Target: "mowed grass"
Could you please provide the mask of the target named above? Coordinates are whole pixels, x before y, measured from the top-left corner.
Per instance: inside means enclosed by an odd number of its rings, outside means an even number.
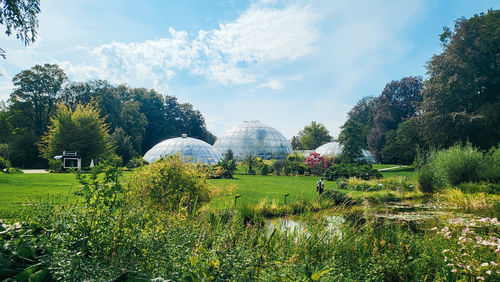
[[[304,199],[313,201],[319,197],[316,191],[316,183],[319,177],[315,176],[302,176],[248,175],[239,173],[232,179],[208,179],[209,183],[218,187],[222,192],[209,203],[210,207],[221,209],[234,207],[234,197],[238,195],[237,206],[248,204],[257,204],[264,199],[269,202],[276,202],[279,206],[284,204],[284,195],[288,193],[287,204]],[[24,208],[28,207],[31,203],[49,199],[53,201],[65,202],[74,201],[79,197],[73,194],[77,189],[79,184],[74,175],[69,173],[53,174],[8,174],[0,173],[0,218],[11,218]],[[414,168],[403,168],[382,172],[383,177],[404,176],[414,179]],[[335,181],[325,181],[325,190],[338,189]],[[124,173],[124,180],[130,173]]]
[[[220,196],[211,201],[210,206],[217,208],[228,208],[234,206],[234,197],[238,195],[237,204],[238,206],[246,204],[257,204],[264,199],[269,202],[274,201],[280,205],[284,204],[284,195],[289,194],[287,198],[287,203],[289,203],[303,199],[312,200],[319,198],[316,189],[316,183],[320,177],[310,176],[280,176],[270,175],[266,176],[258,175],[241,175],[235,175],[235,179],[212,179],[208,182],[221,188],[223,191]],[[337,188],[336,182],[325,181],[325,190]],[[230,190],[236,188],[232,194],[224,193],[224,190]]]
[[[70,201],[78,198],[73,193],[76,189],[78,183],[74,175],[69,173],[53,174],[10,174],[0,173],[0,218],[6,218],[14,216],[24,207],[33,202],[49,199],[60,201]]]

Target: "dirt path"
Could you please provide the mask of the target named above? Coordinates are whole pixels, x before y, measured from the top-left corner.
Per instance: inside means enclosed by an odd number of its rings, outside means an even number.
[[[48,173],[48,171],[44,169],[26,169],[22,171],[26,174],[33,174],[44,173]]]

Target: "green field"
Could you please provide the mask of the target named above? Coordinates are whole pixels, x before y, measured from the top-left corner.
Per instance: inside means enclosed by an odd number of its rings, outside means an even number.
[[[209,206],[220,209],[234,206],[234,196],[239,195],[237,206],[244,205],[245,203],[256,204],[265,199],[269,202],[275,202],[280,205],[284,204],[284,195],[288,193],[287,202],[289,203],[303,199],[312,200],[317,198],[316,186],[317,176],[276,176],[246,175],[241,173],[236,175],[234,179],[211,179],[207,181],[212,184],[221,188],[222,192],[219,196],[213,199]],[[8,174],[0,173],[0,218],[12,218],[23,208],[34,202],[48,199],[63,202],[76,200],[78,197],[73,194],[79,184],[73,174]],[[412,178],[414,173],[412,169],[400,169],[382,172],[384,177],[397,176],[405,176]],[[337,188],[336,182],[325,181],[325,190]],[[227,194],[228,190],[235,190]],[[128,173],[123,176],[127,177]]]

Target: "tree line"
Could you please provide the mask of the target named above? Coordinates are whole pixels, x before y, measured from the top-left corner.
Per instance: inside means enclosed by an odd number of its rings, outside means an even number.
[[[216,137],[207,130],[203,115],[189,103],[180,103],[175,96],[163,95],[152,89],[132,88],[123,84],[116,86],[104,80],[96,80],[85,82],[70,82],[61,67],[54,64],[37,65],[22,71],[13,78],[14,89],[7,103],[0,106],[0,156],[9,159],[14,167],[35,167],[46,166],[48,157],[42,158],[39,150],[43,145],[42,139],[47,135],[52,117],[62,118],[65,114],[69,117],[74,113],[80,112],[84,109],[93,113],[97,113],[107,126],[108,139],[116,153],[126,162],[132,158],[141,156],[155,144],[165,139],[179,136],[184,133],[212,144]],[[92,112],[94,108],[98,112]]]
[[[440,37],[443,48],[442,54],[434,55],[426,65],[428,78],[424,81],[421,77],[408,77],[388,83],[379,96],[362,98],[348,113],[348,118],[341,128],[338,140],[344,148],[344,156],[354,161],[361,153],[361,149],[368,148],[381,162],[405,164],[412,163],[419,151],[427,151],[432,148],[447,148],[455,144],[469,142],[474,146],[485,150],[497,145],[500,140],[500,12],[491,10],[486,13],[475,15],[469,19],[457,19],[453,30],[446,27]]]

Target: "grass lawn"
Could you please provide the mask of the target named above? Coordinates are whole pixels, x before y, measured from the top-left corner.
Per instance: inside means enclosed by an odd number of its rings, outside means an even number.
[[[287,198],[288,203],[303,199],[312,200],[317,199],[316,184],[318,177],[314,176],[279,176],[271,175],[267,176],[242,174],[241,170],[233,179],[209,179],[208,182],[221,188],[223,192],[209,203],[211,207],[221,209],[234,206],[234,196],[241,195],[236,204],[240,206],[246,203],[257,204],[264,198],[269,202],[275,202],[280,205],[284,204],[284,194],[290,194]],[[12,218],[27,204],[49,198],[58,201],[70,201],[78,199],[73,193],[76,189],[78,183],[74,175],[65,173],[57,174],[8,174],[0,173],[0,218]],[[383,172],[383,177],[402,176],[413,178],[413,168],[402,168]],[[325,189],[337,189],[336,182],[325,181]],[[224,192],[233,189],[232,193]],[[356,194],[361,192],[352,191]],[[123,176],[127,177],[128,173]]]
[[[75,175],[67,173],[55,174],[10,174],[0,173],[0,218],[13,217],[25,204],[49,198],[57,200],[61,199],[70,200],[76,199],[77,196],[73,195],[71,192],[75,191],[75,188],[78,183],[76,180]]]
[[[271,175],[267,176],[255,175],[247,175],[237,174],[234,179],[212,179],[208,181],[212,184],[220,187],[224,190],[230,187],[236,187],[236,190],[230,195],[226,193],[212,200],[210,204],[212,207],[221,208],[234,206],[234,196],[238,195],[242,196],[236,201],[238,206],[245,204],[245,203],[256,204],[265,198],[270,202],[274,201],[280,204],[284,204],[284,194],[290,194],[287,198],[287,203],[303,199],[307,199],[312,200],[318,197],[316,190],[316,183],[319,178],[315,176],[279,176]],[[332,189],[337,187],[336,183],[325,181],[325,189]]]
[[[382,174],[384,178],[392,177],[396,177],[403,176],[407,177],[410,179],[415,179],[415,168],[411,166],[407,166],[409,167],[404,167],[392,169],[390,170],[380,171]]]

